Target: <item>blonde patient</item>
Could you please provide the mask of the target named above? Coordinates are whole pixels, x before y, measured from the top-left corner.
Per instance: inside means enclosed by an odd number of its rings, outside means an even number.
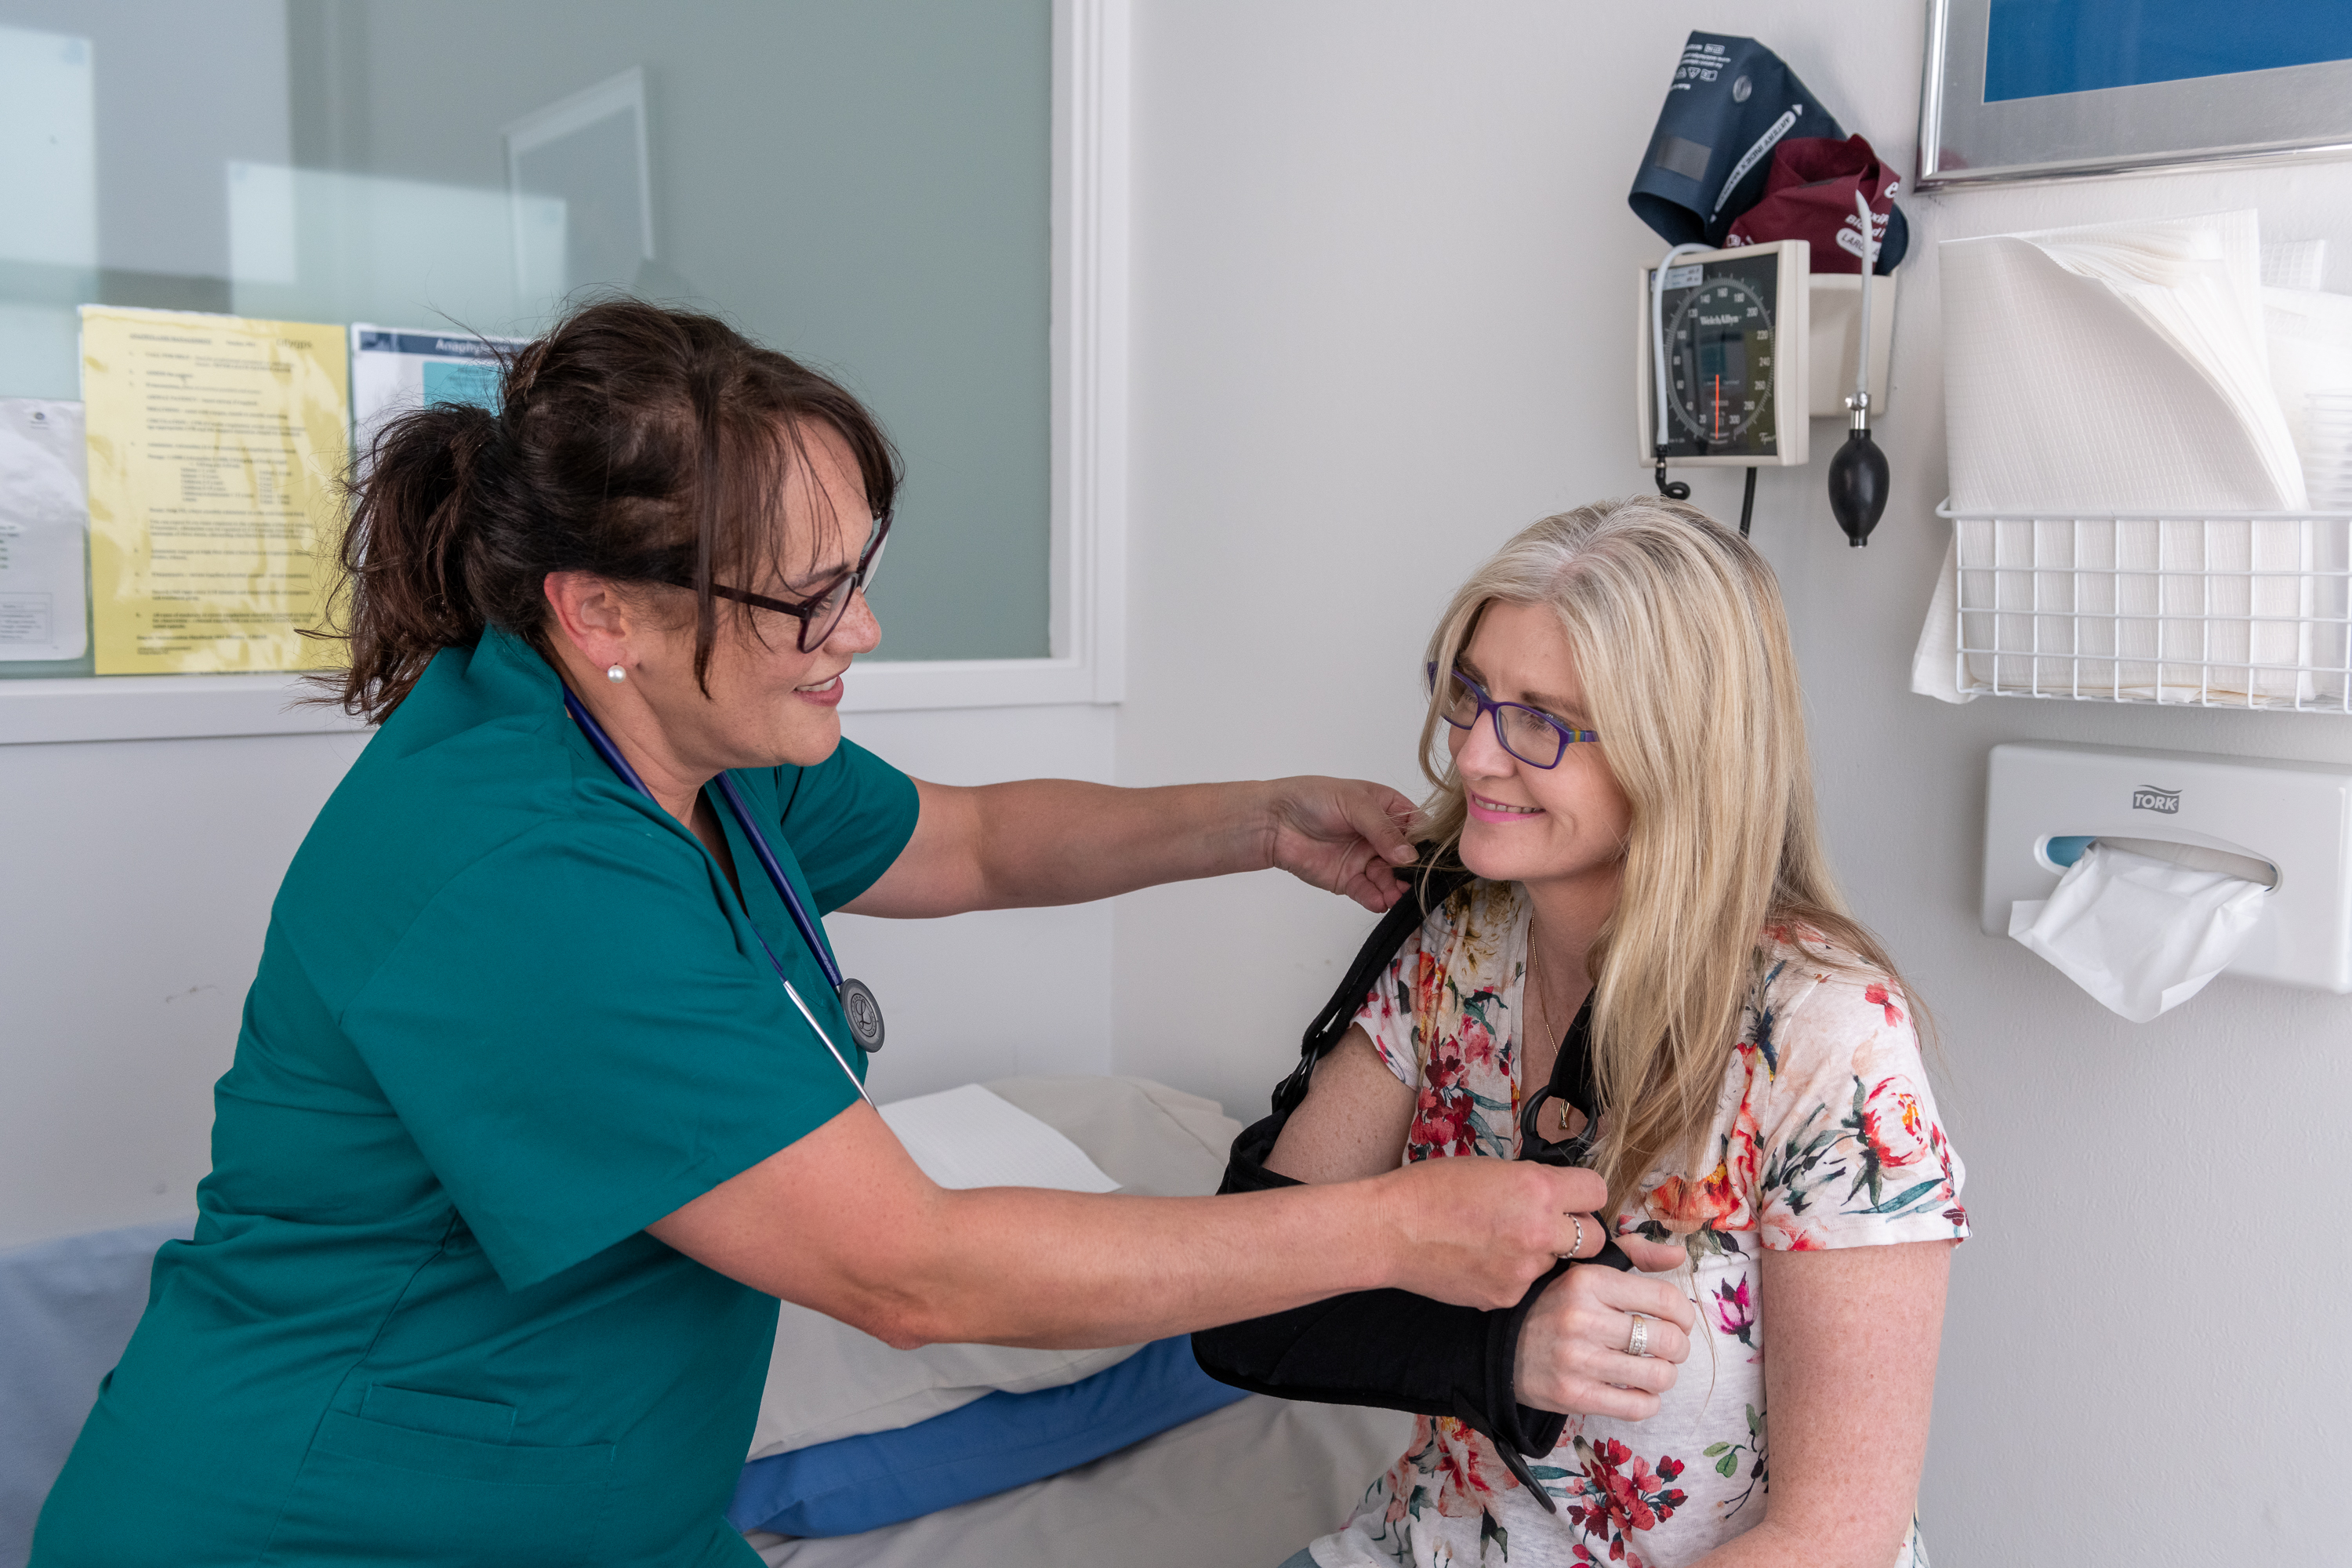
[[[1535,1305],[1517,1344],[1517,1399],[1571,1417],[1553,1451],[1528,1458],[1557,1511],[1528,1494],[1484,1436],[1454,1418],[1422,1416],[1410,1449],[1370,1486],[1351,1521],[1292,1560],[1323,1564],[1623,1563],[1646,1568],[1904,1568],[1927,1562],[1915,1518],[1950,1250],[1968,1234],[1960,1163],[1940,1127],[1921,1061],[1914,1004],[1893,963],[1836,894],[1815,821],[1797,673],[1772,572],[1745,542],[1686,504],[1644,499],[1590,506],[1537,522],[1506,545],[1457,592],[1430,643],[1424,837],[1454,849],[1476,879],[1433,911],[1377,983],[1275,1147],[1268,1168],[1309,1184],[1345,1181],[1419,1159],[1513,1154],[1522,1099],[1548,1082],[1563,1037],[1586,1006],[1598,1117],[1591,1162],[1607,1180],[1613,1232],[1659,1243],[1698,1311],[1692,1333],[1626,1310],[1631,1277],[1592,1266],[1569,1269]],[[1586,1131],[1571,1110],[1554,1137]]]

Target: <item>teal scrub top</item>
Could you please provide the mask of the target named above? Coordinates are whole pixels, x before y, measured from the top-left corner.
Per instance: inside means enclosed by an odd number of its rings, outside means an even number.
[[[32,1555],[37,1568],[168,1561],[192,1568],[253,1563],[747,1564],[757,1560],[722,1518],[753,1431],[777,1302],[665,1247],[643,1228],[816,1129],[856,1101],[856,1090],[785,994],[761,939],[853,1064],[862,1067],[835,996],[723,805],[743,896],[685,826],[616,779],[564,712],[558,678],[523,641],[493,630],[474,647],[442,650],[321,811],[281,885],[230,1071],[216,1085],[213,1155],[194,1239],[162,1249],[144,1315],[45,1506]],[[910,839],[919,810],[912,781],[846,741],[824,763],[732,774],[807,904],[830,911],[872,885]]]

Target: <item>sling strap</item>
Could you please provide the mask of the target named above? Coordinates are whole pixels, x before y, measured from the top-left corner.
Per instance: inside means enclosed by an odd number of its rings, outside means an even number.
[[[1557,1447],[1568,1418],[1518,1403],[1513,1387],[1517,1342],[1527,1316],[1546,1289],[1571,1266],[1563,1260],[1532,1284],[1516,1306],[1498,1310],[1455,1307],[1394,1289],[1354,1293],[1194,1334],[1195,1355],[1204,1372],[1234,1386],[1289,1399],[1387,1408],[1458,1419],[1487,1437],[1508,1469],[1549,1511],[1557,1506],[1525,1462]],[[1458,860],[1438,860],[1425,843],[1418,864],[1396,871],[1407,892],[1375,925],[1331,996],[1305,1031],[1299,1065],[1274,1089],[1271,1115],[1245,1129],[1234,1142],[1220,1194],[1261,1191],[1300,1184],[1265,1167],[1286,1123],[1307,1095],[1316,1063],[1342,1041],[1372,985],[1432,913],[1475,879]],[[1596,1116],[1590,1039],[1591,1003],[1589,997],[1564,1038],[1549,1081],[1521,1109],[1521,1157],[1563,1166],[1581,1162]],[[1557,1142],[1534,1132],[1536,1110],[1552,1098],[1563,1099],[1587,1113],[1586,1134]],[[1632,1263],[1612,1240],[1591,1261],[1626,1270]]]

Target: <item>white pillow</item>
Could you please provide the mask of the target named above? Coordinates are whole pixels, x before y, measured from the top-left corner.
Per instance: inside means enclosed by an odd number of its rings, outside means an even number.
[[[788,1302],[782,1305],[772,1363],[749,1457],[755,1459],[852,1436],[898,1429],[954,1409],[995,1391],[1027,1392],[1075,1383],[1132,1355],[1139,1345],[1072,1352],[949,1343],[900,1352],[851,1326]],[[1151,1195],[1204,1195],[1216,1191],[1233,1139],[1242,1130],[1215,1102],[1135,1077],[1058,1076],[993,1079],[986,1089],[1069,1138],[1125,1192]]]

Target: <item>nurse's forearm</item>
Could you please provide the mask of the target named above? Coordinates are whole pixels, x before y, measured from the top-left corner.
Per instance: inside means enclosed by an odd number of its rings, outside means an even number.
[[[855,912],[894,917],[928,917],[976,910],[1080,903],[1162,883],[1280,866],[1316,884],[1383,908],[1395,895],[1392,878],[1367,878],[1378,862],[1407,858],[1403,826],[1411,804],[1391,789],[1365,782],[1307,777],[1265,782],[1210,784],[1134,789],[1047,778],[961,789],[918,781],[922,808],[914,837],[887,873],[848,908]]]
[[[941,1193],[928,1247],[910,1248],[897,1269],[877,1271],[858,1283],[884,1338],[895,1343],[972,1342],[1072,1348],[1139,1342],[1280,1310],[1342,1293],[1398,1284],[1403,1274],[1402,1228],[1381,1193],[1330,1188],[1327,1204],[1282,1204],[1288,1193],[1194,1199],[1104,1198],[1023,1188]],[[1425,1269],[1422,1285],[1459,1294],[1477,1294],[1467,1263],[1460,1273]],[[1522,1294],[1528,1282],[1507,1269],[1489,1306]]]
[[[1132,1342],[1276,1311],[1351,1290],[1392,1287],[1481,1308],[1513,1304],[1574,1239],[1571,1214],[1596,1206],[1604,1189],[1594,1174],[1503,1161],[1433,1161],[1359,1182],[1218,1198],[1176,1199],[1085,1195],[1030,1189],[941,1190],[924,1178],[877,1116],[862,1105],[651,1226],[655,1237],[730,1278],[850,1322],[896,1345],[958,1342],[1077,1347]]]
[[[1031,907],[1087,901],[1157,884],[1268,866],[1262,784],[1216,784],[1129,790],[1072,780],[1039,779],[969,788],[919,782],[921,807],[915,836],[885,876],[848,908],[862,914],[922,918],[983,909]]]

